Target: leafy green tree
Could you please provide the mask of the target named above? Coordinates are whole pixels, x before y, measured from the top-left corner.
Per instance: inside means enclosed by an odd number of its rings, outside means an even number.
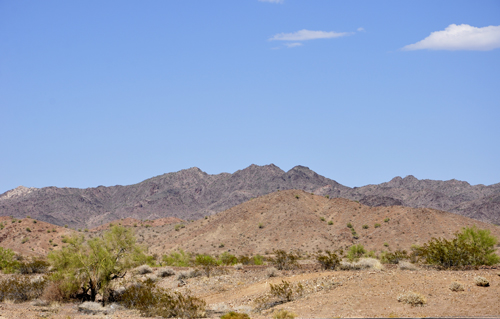
[[[109,287],[113,279],[124,277],[127,270],[145,262],[147,258],[142,247],[137,244],[132,230],[119,226],[114,226],[109,230],[103,233],[101,237],[96,237],[87,241],[81,236],[76,235],[67,239],[67,246],[58,251],[51,252],[48,256],[49,261],[54,266],[55,272],[52,278],[60,283],[62,291],[69,297],[79,294],[83,300],[95,301],[98,293],[103,294],[103,305],[110,292]]]

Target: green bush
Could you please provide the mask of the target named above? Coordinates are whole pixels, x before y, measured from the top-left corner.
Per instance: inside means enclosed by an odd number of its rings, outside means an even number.
[[[324,253],[317,253],[316,255],[316,259],[321,266],[323,270],[334,270],[339,266],[343,256],[343,249],[342,251],[341,249],[333,252],[328,251],[327,249]]]
[[[386,223],[390,221],[390,219],[389,218],[385,218],[384,221],[385,223],[386,221]]]
[[[283,250],[274,250],[273,253],[275,257],[274,258],[270,258],[269,261],[279,270],[289,270],[299,268],[298,261],[299,257],[298,255],[293,253],[293,252],[288,253]]]
[[[1,270],[5,273],[10,273],[14,272],[17,267],[19,263],[15,258],[15,253],[10,249],[5,249],[2,247],[0,247],[0,270]]]
[[[34,258],[30,261],[24,261],[18,262],[15,268],[19,273],[24,274],[42,274],[46,272],[50,265],[47,261],[38,258]]]
[[[320,217],[321,222],[322,221],[325,221],[325,218],[324,217]]]
[[[419,257],[419,261],[438,266],[440,268],[462,268],[470,266],[476,267],[482,265],[493,265],[499,263],[500,258],[495,252],[495,246],[497,242],[497,238],[490,234],[490,230],[482,230],[475,226],[463,228],[461,233],[456,233],[454,238],[450,240],[433,238],[427,243],[420,247],[415,249],[415,254]]]
[[[188,295],[184,295],[179,292],[172,292],[164,288],[157,287],[153,281],[149,280],[145,282],[134,284],[127,288],[122,293],[114,295],[114,300],[126,307],[132,309],[136,309],[144,316],[149,317],[160,316],[166,318],[198,318],[205,317],[205,312],[206,304],[204,300]]]
[[[218,262],[223,265],[234,265],[238,263],[238,258],[228,252],[223,252],[219,257],[219,258]]]
[[[0,281],[0,302],[3,302],[5,300],[11,300],[15,302],[25,302],[34,299],[39,298],[42,294],[45,288],[47,283],[47,277],[32,278],[28,276],[15,275],[15,276]]]
[[[220,317],[222,319],[250,319],[249,315],[248,314],[233,312],[235,311],[231,311],[227,313]]]
[[[68,244],[60,250],[50,252],[48,257],[55,270],[52,279],[61,282],[61,288],[66,295],[76,296],[78,294],[82,300],[95,301],[98,293],[103,294],[105,301],[109,293],[109,287],[112,280],[124,277],[128,269],[146,263],[148,257],[143,253],[143,248],[136,244],[136,239],[131,230],[120,226],[114,226],[109,230],[103,233],[100,237],[96,237],[86,241],[83,236],[75,235],[67,240]]]
[[[328,225],[333,225],[334,223],[331,219],[329,222],[328,220]]]
[[[256,265],[263,265],[264,261],[264,257],[258,254],[253,257],[253,264]]]
[[[198,254],[200,255],[196,255],[195,259],[194,264],[202,269],[205,273],[207,277],[210,277],[210,275],[218,265],[217,259],[209,255],[205,254]]]
[[[347,223],[347,227],[352,229],[353,227],[352,223],[348,222],[350,223]]]
[[[379,228],[381,225],[382,224],[376,223],[374,224],[374,228]]]
[[[183,251],[184,250],[180,249],[176,252],[177,251],[173,251],[168,255],[163,255],[162,258],[163,262],[165,262],[167,266],[182,267],[188,267],[194,264],[193,258],[191,253]]]
[[[407,252],[406,250],[397,250],[393,252],[383,252],[381,255],[381,261],[382,263],[393,264],[397,264],[402,260],[406,260],[410,259],[410,257]]]
[[[354,261],[357,260],[363,256],[366,252],[366,251],[363,246],[364,245],[358,244],[354,244],[356,245],[353,245],[349,248],[346,256],[350,261]]]
[[[369,227],[369,226],[365,224],[361,227],[364,229],[368,229]]]

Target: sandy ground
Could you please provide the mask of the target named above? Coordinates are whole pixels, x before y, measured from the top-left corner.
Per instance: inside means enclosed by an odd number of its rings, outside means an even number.
[[[278,277],[267,278],[266,267],[253,266],[237,270],[231,267],[220,273],[209,277],[197,277],[186,280],[186,285],[180,287],[176,276],[160,279],[158,285],[183,292],[189,291],[207,302],[210,317],[217,318],[230,309],[249,313],[251,318],[270,318],[276,309],[284,309],[294,312],[300,318],[367,317],[500,317],[500,268],[465,271],[441,271],[429,269],[420,269],[416,271],[401,270],[391,264],[381,271],[372,270],[350,271],[322,271],[311,265],[300,270],[279,272]],[[59,318],[64,319],[75,318],[141,318],[139,313],[131,310],[118,310],[109,315],[85,315],[77,311],[77,304],[55,304],[45,307],[35,306],[30,303],[17,304],[9,302],[0,303],[0,318]],[[255,299],[269,291],[269,283],[279,283],[283,280],[296,283],[300,282],[306,289],[306,294],[297,300],[279,305],[259,313],[253,312],[255,305]],[[397,295],[409,291],[419,292],[427,298],[427,305],[414,307],[397,301]],[[480,287],[475,285],[474,280],[475,276],[482,276],[490,282],[490,287]],[[464,285],[465,290],[461,292],[453,292],[448,288],[454,280]],[[183,271],[179,267],[176,272]]]

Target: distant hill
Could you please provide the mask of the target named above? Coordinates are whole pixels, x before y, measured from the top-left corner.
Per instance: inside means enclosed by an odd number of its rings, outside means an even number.
[[[345,198],[355,200],[370,206],[383,206],[400,205],[419,208],[432,208],[448,211],[487,222],[500,224],[500,183],[488,186],[480,185],[473,186],[465,182],[454,180],[447,181],[419,180],[412,176],[397,177],[386,183],[352,188],[342,185],[331,179],[322,176],[303,166],[297,166],[286,172],[272,164],[263,166],[252,165],[233,174],[225,173],[210,175],[197,168],[192,168],[151,178],[134,185],[90,188],[84,189],[48,187],[38,189],[21,186],[0,195],[0,216],[13,216],[19,219],[28,216],[57,225],[67,225],[73,228],[92,228],[114,220],[130,217],[138,219],[156,219],[166,217],[174,217],[186,220],[196,220],[225,210],[254,198],[280,190],[296,189],[332,198]]]

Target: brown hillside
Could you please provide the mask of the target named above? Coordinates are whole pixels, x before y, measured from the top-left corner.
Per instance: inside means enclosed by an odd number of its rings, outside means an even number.
[[[126,227],[154,227],[184,222],[184,221],[178,218],[174,217],[168,217],[166,218],[161,218],[153,220],[141,220],[133,218],[126,218],[113,221],[91,229],[88,231],[92,232],[96,232],[105,230],[109,228],[113,225],[118,225]]]
[[[357,243],[363,244],[366,248],[378,251],[384,250],[409,249],[412,244],[422,244],[434,237],[450,238],[463,227],[476,225],[480,228],[491,230],[492,234],[500,238],[500,227],[454,214],[432,209],[411,208],[402,206],[382,207],[369,207],[351,200],[337,198],[331,199],[297,190],[289,190],[272,193],[249,201],[208,218],[185,224],[185,228],[181,228],[176,231],[173,224],[156,227],[138,229],[138,237],[150,246],[150,252],[161,254],[177,248],[192,252],[203,253],[220,253],[228,251],[234,254],[264,254],[275,249],[313,251],[345,247]],[[354,239],[347,224],[352,224],[360,239]],[[368,229],[363,229],[362,225],[368,225]],[[374,228],[377,222],[381,227]],[[383,222],[387,217],[389,222]]]
[[[24,256],[45,256],[51,250],[60,248],[62,245],[62,237],[69,236],[77,232],[71,229],[58,226],[29,218],[19,219],[4,216],[0,218],[0,223],[3,227],[0,231],[0,247],[11,249],[15,252]]]

